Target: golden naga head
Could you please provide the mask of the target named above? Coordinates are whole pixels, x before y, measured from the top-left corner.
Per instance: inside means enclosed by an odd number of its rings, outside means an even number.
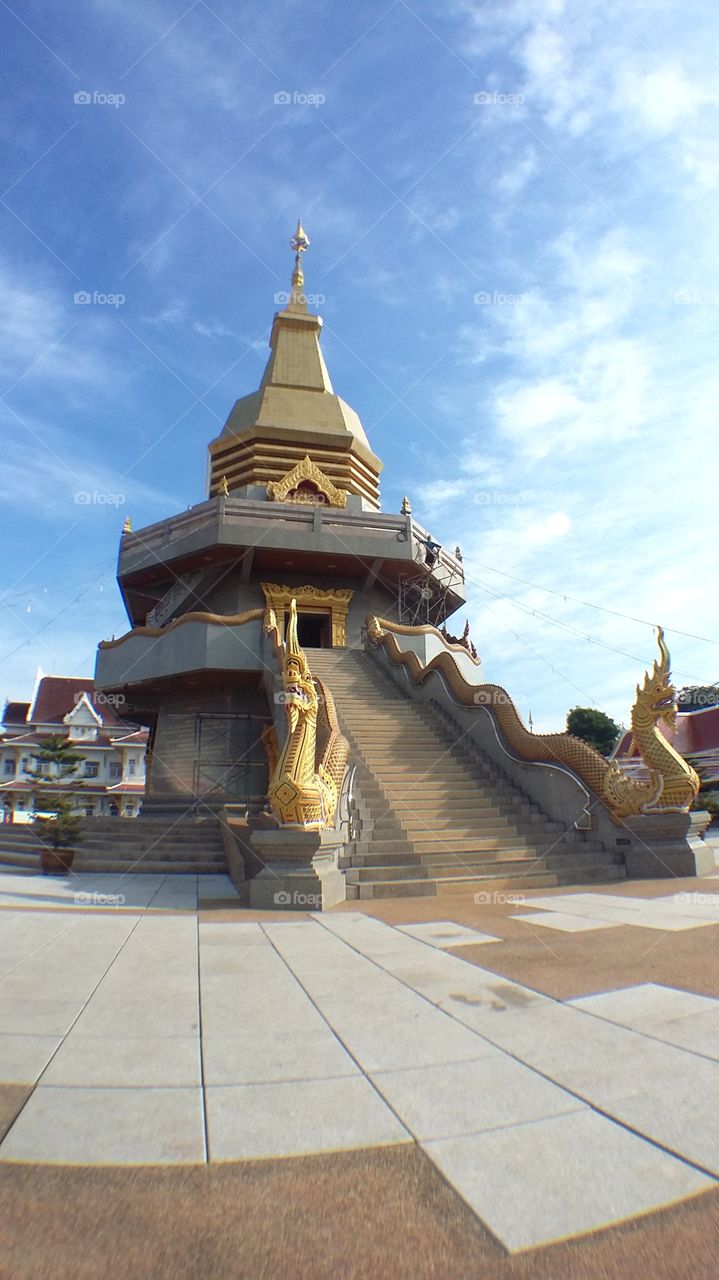
[[[299,644],[297,630],[297,614],[296,601],[293,597],[290,603],[290,610],[285,647],[285,656],[283,670],[284,701],[287,706],[307,712],[316,711],[318,702],[315,686],[305,655]]]
[[[657,626],[657,641],[660,653],[660,659],[655,661],[651,672],[646,672],[643,686],[637,686],[637,704],[652,712],[656,720],[661,720],[670,729],[675,728],[677,711],[676,690],[671,682],[670,657],[665,641],[662,627]]]

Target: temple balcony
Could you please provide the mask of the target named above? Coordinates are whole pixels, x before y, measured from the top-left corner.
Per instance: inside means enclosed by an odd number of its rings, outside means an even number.
[[[392,585],[401,579],[425,577],[434,595],[445,595],[448,615],[465,603],[463,563],[442,547],[433,566],[426,565],[425,530],[408,515],[365,511],[350,511],[326,506],[265,502],[228,496],[210,499],[177,516],[122,536],[118,577],[129,615],[134,622],[146,621],[178,578],[242,562],[243,580],[259,576],[276,577],[289,568],[308,577],[326,575],[368,583],[378,578]]]
[[[101,642],[98,650],[95,675],[96,687],[108,691],[155,683],[195,673],[218,671],[238,673],[259,672],[261,668],[262,624],[261,610],[256,610],[257,616],[248,620],[233,622],[232,618],[208,620],[207,615],[186,615],[165,627],[136,627],[116,640]]]

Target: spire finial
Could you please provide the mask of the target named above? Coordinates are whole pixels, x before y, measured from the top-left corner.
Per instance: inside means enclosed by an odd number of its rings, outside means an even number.
[[[295,264],[292,279],[292,302],[303,303],[305,300],[301,292],[304,285],[304,277],[302,267],[301,256],[310,246],[310,241],[304,230],[299,217],[296,230],[290,241],[290,246],[295,253]]]

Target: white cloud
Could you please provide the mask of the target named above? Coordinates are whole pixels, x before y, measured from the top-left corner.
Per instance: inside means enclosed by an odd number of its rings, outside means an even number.
[[[511,167],[502,172],[496,182],[496,186],[501,194],[509,198],[515,198],[539,170],[539,162],[537,152],[534,147],[528,147],[521,158]]]

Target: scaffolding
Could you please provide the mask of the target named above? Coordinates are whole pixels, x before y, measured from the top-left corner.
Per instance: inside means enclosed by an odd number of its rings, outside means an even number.
[[[440,625],[457,606],[450,603],[449,596],[463,594],[464,574],[461,561],[450,555],[439,546],[433,563],[427,563],[426,532],[415,524],[413,530],[414,540],[417,544],[412,569],[398,579],[398,591],[397,602],[399,622],[407,626]]]

